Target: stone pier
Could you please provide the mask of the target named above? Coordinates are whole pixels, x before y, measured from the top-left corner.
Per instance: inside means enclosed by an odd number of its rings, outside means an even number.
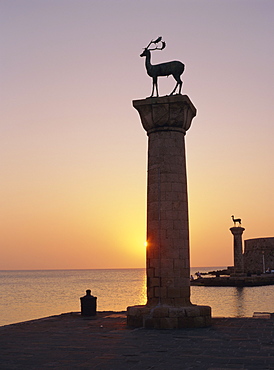
[[[243,258],[242,239],[242,235],[245,229],[241,227],[234,227],[230,228],[230,230],[233,235],[234,239],[234,275],[244,274],[244,262]]]
[[[133,101],[133,105],[139,113],[142,124],[148,135],[148,173],[147,196],[147,305],[128,307],[127,312],[127,322],[129,326],[163,329],[168,329],[190,327],[203,327],[211,324],[211,308],[207,306],[201,306],[193,305],[190,301],[190,273],[189,250],[189,234],[187,180],[184,137],[191,124],[193,118],[196,114],[196,109],[186,94],[166,97],[142,99]]]

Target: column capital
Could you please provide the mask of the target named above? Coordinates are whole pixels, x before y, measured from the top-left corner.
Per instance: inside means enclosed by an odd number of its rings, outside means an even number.
[[[245,229],[246,228],[238,227],[231,227],[230,230],[233,235],[242,235]]]
[[[196,115],[197,110],[187,95],[173,95],[175,96],[170,96],[151,98],[136,100],[133,101],[133,106],[139,113],[142,124],[148,135],[153,132],[160,131],[179,131],[185,134],[188,129],[190,128],[192,120]]]

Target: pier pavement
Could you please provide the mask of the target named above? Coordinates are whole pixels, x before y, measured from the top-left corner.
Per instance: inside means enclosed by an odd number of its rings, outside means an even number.
[[[131,329],[127,328],[125,312],[99,312],[96,317],[88,319],[81,317],[79,313],[69,313],[0,327],[0,370],[17,369],[75,369],[118,370],[151,369],[172,370],[179,369],[188,370],[192,369],[207,370],[239,369],[252,370],[274,369],[274,320],[272,314],[267,318],[213,318],[212,326],[207,328],[167,330]]]

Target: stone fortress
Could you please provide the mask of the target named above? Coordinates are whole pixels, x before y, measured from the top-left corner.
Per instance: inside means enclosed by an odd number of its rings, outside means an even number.
[[[274,270],[274,237],[266,237],[264,238],[257,238],[244,240],[244,249],[243,256],[244,272],[248,274],[262,273],[270,270]]]

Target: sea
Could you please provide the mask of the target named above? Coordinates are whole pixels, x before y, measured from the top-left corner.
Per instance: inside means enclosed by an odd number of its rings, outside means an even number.
[[[128,306],[146,304],[146,271],[143,267],[139,269],[96,269],[74,270],[30,270],[26,271],[20,270],[15,271],[7,270],[0,271],[0,326],[71,312],[80,312],[80,297],[84,296],[87,289],[92,290],[92,295],[97,297],[97,311],[125,311]],[[212,317],[252,317],[254,312],[274,312],[274,285],[259,287],[213,287],[191,286],[191,302],[195,304],[212,306]],[[194,267],[190,269],[193,276],[197,271],[204,272],[226,268],[223,266],[213,267]]]

